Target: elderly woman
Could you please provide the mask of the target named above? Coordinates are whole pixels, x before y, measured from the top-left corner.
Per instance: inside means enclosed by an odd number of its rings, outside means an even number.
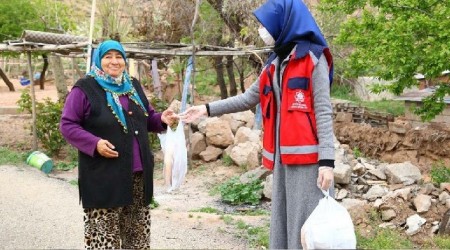
[[[78,80],[67,97],[60,122],[60,130],[67,141],[79,150],[79,190],[81,202],[84,209],[85,235],[85,248],[150,248],[150,204],[153,193],[153,173],[154,159],[149,147],[147,132],[162,132],[178,118],[170,109],[158,114],[151,106],[138,81],[130,77],[126,71],[126,54],[121,44],[117,41],[110,40],[102,42],[95,52],[92,70],[83,78]]]
[[[192,107],[181,114],[181,119],[186,122],[190,122],[203,115],[213,116],[250,109],[261,102],[264,130],[262,160],[264,166],[274,171],[270,231],[270,249],[301,249],[300,231],[304,223],[323,196],[321,190],[332,189],[334,160],[334,151],[332,121],[332,111],[330,99],[330,82],[332,78],[332,59],[326,42],[309,10],[301,0],[269,0],[253,13],[261,25],[259,33],[263,41],[270,46],[274,46],[274,52],[269,58],[257,81],[243,94],[223,100]]]

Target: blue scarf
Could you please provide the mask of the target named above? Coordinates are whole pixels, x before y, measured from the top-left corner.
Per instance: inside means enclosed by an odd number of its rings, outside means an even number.
[[[327,42],[323,36],[321,31],[307,7],[302,0],[269,0],[257,9],[253,13],[258,20],[267,30],[271,34],[275,41],[275,49],[280,48],[289,44],[294,43],[300,46],[310,43],[328,48]],[[330,82],[332,81],[333,75],[333,67],[330,68]],[[327,58],[332,65],[331,53]]]
[[[142,109],[147,117],[148,115],[147,111],[131,82],[130,77],[126,71],[125,71],[119,76],[115,78],[105,73],[101,66],[101,60],[106,53],[111,50],[119,51],[126,62],[126,55],[122,46],[119,42],[112,40],[108,40],[101,43],[95,51],[93,56],[94,62],[88,75],[92,76],[105,91],[108,105],[121,126],[123,127],[125,133],[128,133],[126,121],[121,103],[120,104],[119,96],[126,95]]]

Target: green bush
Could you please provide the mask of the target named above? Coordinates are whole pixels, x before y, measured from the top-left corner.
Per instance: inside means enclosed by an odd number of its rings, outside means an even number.
[[[51,101],[51,99],[45,98],[43,103],[39,102],[36,102],[36,131],[37,137],[39,141],[47,151],[50,156],[57,155],[63,146],[67,144],[65,140],[59,130],[59,123],[63,106],[63,102],[58,101],[56,102]],[[20,98],[17,103],[22,111],[26,111],[32,113],[31,97],[28,90],[23,90]]]
[[[233,177],[226,182],[219,186],[219,191],[221,195],[223,201],[228,202],[234,205],[247,204],[255,205],[259,204],[262,195],[262,191],[263,187],[261,180],[255,179],[249,183],[245,184],[240,182],[239,177]]]
[[[450,182],[450,168],[445,165],[443,161],[438,161],[433,164],[430,172],[433,183],[439,184],[447,182]]]

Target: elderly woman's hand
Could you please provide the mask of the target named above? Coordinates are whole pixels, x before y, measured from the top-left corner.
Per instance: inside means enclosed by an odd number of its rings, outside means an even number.
[[[99,154],[104,157],[109,158],[116,158],[119,156],[118,152],[114,150],[115,148],[115,146],[107,140],[103,139],[100,139],[97,143],[96,149]]]
[[[170,126],[178,120],[178,116],[177,115],[174,111],[170,109],[165,109],[167,110],[163,111],[161,118],[161,121]]]

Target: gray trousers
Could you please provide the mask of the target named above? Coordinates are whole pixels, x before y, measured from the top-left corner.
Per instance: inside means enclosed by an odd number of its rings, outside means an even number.
[[[318,164],[313,165],[291,166],[275,166],[273,176],[273,184],[271,213],[270,236],[270,249],[302,249],[300,232],[304,223],[317,205],[320,199],[325,196],[317,186],[318,168]],[[333,195],[334,191],[330,189],[330,195]]]

